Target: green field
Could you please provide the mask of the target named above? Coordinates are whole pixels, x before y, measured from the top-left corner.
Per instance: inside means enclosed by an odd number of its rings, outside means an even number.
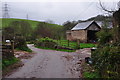
[[[4,19],[6,18],[0,18],[0,28],[3,28],[9,26],[10,23],[14,21],[26,21],[30,24],[33,29],[36,27],[37,27],[38,23],[43,23],[43,22],[31,20],[21,19],[10,18],[6,19],[8,18]],[[52,24],[46,23],[50,26],[55,27],[61,27],[61,26],[56,24]],[[1,24],[2,24],[2,25],[1,26]]]
[[[59,40],[57,41],[56,39],[56,41],[60,46],[67,47],[72,49],[76,49],[77,43],[77,42],[65,40]],[[79,45],[81,49],[84,48],[90,48],[98,46],[96,45],[98,44],[88,43],[80,43],[80,45]]]
[[[96,45],[98,44],[88,43],[80,43],[80,48],[90,48],[98,46]]]

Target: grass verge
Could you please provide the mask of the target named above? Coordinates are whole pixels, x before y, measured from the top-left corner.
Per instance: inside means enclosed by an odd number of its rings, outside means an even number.
[[[90,48],[98,46],[96,45],[98,44],[88,43],[80,43],[80,48]]]
[[[8,66],[4,67],[4,70],[2,67],[2,75],[3,79],[6,75],[9,75],[13,72],[17,70],[18,68],[23,66],[24,64],[19,60],[13,63]]]
[[[10,59],[3,59],[2,62],[2,69],[4,69],[9,66],[19,61],[20,60],[14,57]]]
[[[41,49],[54,50],[58,51],[71,52],[75,52],[75,50],[71,50],[63,49],[56,49],[44,47],[42,47],[34,46]]]
[[[99,78],[99,74],[96,72],[85,72],[83,73],[84,77],[85,78]]]
[[[95,70],[94,69],[92,66],[86,63],[83,63],[82,66],[82,72],[83,78],[100,78],[100,74]]]
[[[16,48],[16,50],[20,50],[30,52],[32,52],[32,50],[27,47],[18,47],[20,48]]]

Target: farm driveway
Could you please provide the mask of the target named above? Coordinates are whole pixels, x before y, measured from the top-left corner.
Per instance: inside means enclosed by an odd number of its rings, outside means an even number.
[[[85,56],[80,57],[80,54],[79,54],[81,51],[74,52],[70,53],[69,52],[65,52],[50,50],[46,50],[35,48],[34,45],[29,44],[28,47],[36,53],[35,56],[34,56],[30,59],[29,59],[25,62],[23,67],[19,68],[17,71],[12,73],[11,75],[5,77],[8,78],[77,78],[81,77],[80,70],[80,64],[82,63],[78,63],[80,59],[84,58]],[[87,53],[89,50],[87,51],[86,49]]]

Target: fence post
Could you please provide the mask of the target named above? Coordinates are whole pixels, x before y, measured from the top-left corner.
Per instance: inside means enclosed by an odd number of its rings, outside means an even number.
[[[68,41],[68,48],[69,46],[69,39]]]
[[[60,44],[61,46],[61,38],[59,42]]]
[[[80,41],[81,40],[77,39],[77,47],[80,48]]]

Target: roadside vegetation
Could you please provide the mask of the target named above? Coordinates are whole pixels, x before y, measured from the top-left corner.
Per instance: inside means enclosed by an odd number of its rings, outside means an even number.
[[[113,29],[108,29],[106,24],[105,26],[104,24],[104,29],[103,27],[101,31],[97,33],[97,35],[99,39],[98,45],[96,50],[94,52],[93,50],[91,55],[93,63],[91,64],[84,64],[83,69],[84,69],[83,73],[83,77],[86,78],[104,78],[115,79],[115,78],[119,79],[120,75],[120,58],[119,60],[120,56],[120,36],[117,34],[120,34],[119,27],[114,26]]]
[[[94,52],[92,54],[93,64],[95,69],[98,71],[102,78],[119,78],[120,76],[120,58],[119,60],[120,56],[120,38],[117,38],[120,36],[116,34],[116,32],[120,34],[120,32],[118,30],[119,27],[114,26],[112,30],[110,30],[106,28],[105,28],[102,30],[97,34],[99,38],[100,39],[99,44],[97,48],[99,48]],[[104,34],[106,35],[103,35]]]
[[[95,70],[94,69],[92,66],[86,63],[82,64],[82,72],[83,78],[91,78],[89,79],[94,78],[100,78],[100,77],[99,73]]]
[[[56,41],[57,40],[54,40],[50,38],[46,37],[47,38],[41,38],[36,41],[35,46],[38,48],[52,50],[62,51],[69,52],[74,52],[76,50],[68,48],[67,48],[59,45]]]
[[[14,64],[15,63],[19,61],[20,60],[14,57],[13,57],[9,59],[2,59],[2,69],[4,69],[9,66]]]
[[[72,52],[76,51],[76,49],[85,48],[91,48],[96,46],[96,44],[90,43],[80,43],[78,46],[77,42],[65,40],[54,40],[50,38],[46,37],[47,38],[41,38],[36,41],[35,42],[35,46],[42,49],[48,49],[60,51],[71,52]]]
[[[63,49],[57,49],[44,47],[40,47],[36,46],[37,48],[49,50],[53,50],[66,52],[75,52],[76,50]]]

